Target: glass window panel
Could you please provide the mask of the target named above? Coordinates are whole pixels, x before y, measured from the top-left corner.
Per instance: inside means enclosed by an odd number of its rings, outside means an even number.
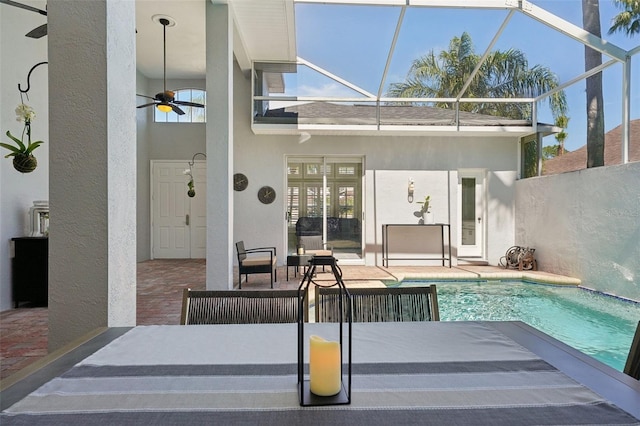
[[[292,187],[288,187],[288,210],[290,217],[289,216],[290,221],[289,222],[290,226],[294,226],[300,216],[300,196],[299,198],[300,189],[297,185]]]
[[[154,107],[154,122],[173,123],[202,123],[206,121],[206,108],[201,108],[178,105],[178,107],[186,114],[180,115],[174,112],[165,113],[160,111]],[[206,106],[206,93],[204,90],[196,89],[180,89],[175,91],[174,92],[174,99],[180,101],[200,103]]]
[[[301,177],[302,173],[301,172],[302,165],[298,163],[289,163],[288,165],[287,172],[289,176],[294,177]]]
[[[338,168],[338,175],[347,176],[351,176],[355,175],[356,170],[355,166],[349,165],[339,165]]]
[[[462,178],[462,245],[476,245],[476,228],[475,224],[476,208],[476,182],[474,178]]]
[[[353,218],[354,216],[355,192],[355,188],[351,186],[338,186],[338,208],[339,206],[338,217],[341,218]]]
[[[322,215],[322,208],[320,194],[320,187],[315,187],[307,187],[306,194],[306,216],[311,217],[318,217]]]

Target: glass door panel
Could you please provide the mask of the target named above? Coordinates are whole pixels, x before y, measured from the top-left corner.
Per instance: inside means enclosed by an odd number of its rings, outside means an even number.
[[[333,247],[335,257],[344,261],[348,259],[362,261],[362,164],[360,159],[348,160],[325,157],[316,158],[288,159],[288,210],[287,214],[288,226],[288,251],[293,252],[296,248],[298,235],[322,235],[325,242]]]
[[[300,215],[300,186],[293,186],[290,182],[287,189],[287,212],[286,216],[287,222],[287,242],[290,252],[295,250],[297,244],[296,231],[296,224]]]
[[[460,237],[459,248],[459,257],[484,257],[484,201],[484,172],[466,171],[460,172],[459,183],[459,210],[461,219],[459,233]]]

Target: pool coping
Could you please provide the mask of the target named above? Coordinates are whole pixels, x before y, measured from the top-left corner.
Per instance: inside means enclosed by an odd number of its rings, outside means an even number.
[[[576,278],[569,277],[541,271],[498,270],[484,271],[462,266],[453,267],[454,271],[408,272],[404,273],[398,272],[390,275],[397,281],[426,279],[433,280],[445,280],[449,281],[456,280],[476,280],[480,279],[495,280],[507,280],[512,279],[519,280],[532,281],[549,284],[578,286],[581,285],[581,280]]]

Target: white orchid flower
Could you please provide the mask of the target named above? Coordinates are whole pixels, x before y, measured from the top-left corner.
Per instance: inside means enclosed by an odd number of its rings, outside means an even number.
[[[18,105],[19,106],[15,109],[16,117],[16,121],[28,123],[32,121],[36,116],[35,112],[32,107],[31,107],[23,103]]]

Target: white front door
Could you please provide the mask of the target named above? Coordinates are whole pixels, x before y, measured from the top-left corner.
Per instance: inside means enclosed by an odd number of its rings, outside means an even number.
[[[206,170],[204,162],[196,162],[192,168],[194,178],[196,195],[192,198],[187,195],[189,177],[183,171],[189,167],[185,161],[157,162],[153,161],[152,166],[152,174],[153,178],[152,187],[152,258],[206,258]]]
[[[484,251],[485,231],[485,176],[486,174],[484,170],[460,170],[458,173],[458,216],[460,219],[458,223],[458,257],[464,258],[466,257],[483,259],[485,255]]]

